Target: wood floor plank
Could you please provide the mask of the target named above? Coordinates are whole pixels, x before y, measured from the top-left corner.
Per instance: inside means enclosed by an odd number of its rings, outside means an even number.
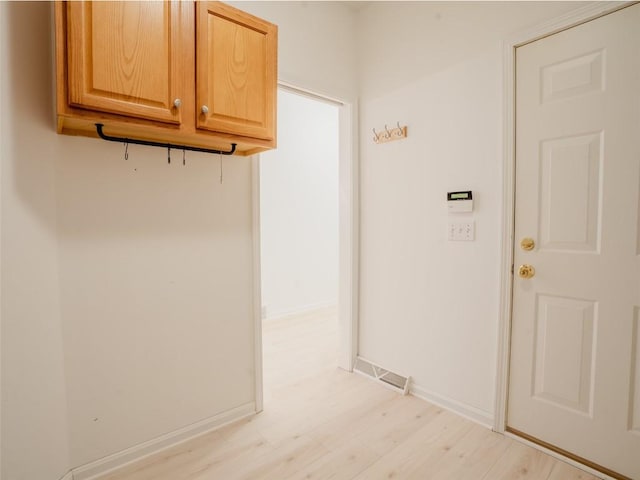
[[[398,396],[388,407],[378,415],[367,422],[366,427],[357,437],[362,441],[366,442],[368,446],[380,455],[384,455],[400,444],[429,422],[432,416],[436,415],[438,408],[412,396]]]
[[[390,408],[397,399],[398,394],[385,388],[386,392],[381,392],[376,396],[349,408],[312,430],[310,434],[328,448],[332,450],[340,448],[344,443],[352,440],[361,435],[370,428],[372,423],[376,421],[384,412]]]
[[[451,446],[444,446],[445,450],[450,449],[437,461],[425,465],[414,472],[410,478],[429,478],[429,480],[476,480],[481,478],[489,471],[510,445],[511,440],[480,425],[474,425],[462,438]]]
[[[483,480],[546,480],[557,462],[554,458],[542,452],[512,440],[510,445],[506,452],[500,457],[496,463],[483,478]]]
[[[598,480],[598,477],[597,477],[561,461],[557,461],[548,479],[549,480]]]
[[[447,446],[462,436],[474,426],[470,422],[443,410],[438,409],[427,424],[422,427],[403,442],[384,455],[375,463],[354,478],[358,480],[379,479],[406,479],[414,472],[420,469],[423,465],[435,462],[447,452]]]
[[[349,480],[375,462],[379,457],[374,451],[367,447],[357,440],[352,440],[347,442],[338,450],[333,451],[307,466],[303,468],[286,478],[286,480]]]
[[[272,407],[270,402],[265,404],[265,416],[271,417],[269,421],[262,421],[262,426],[258,427],[262,435],[274,445],[291,437],[312,431],[335,418],[341,416],[346,420],[345,412],[355,410],[363,404],[362,398],[369,398],[374,404],[379,397],[388,398],[388,392],[381,392],[380,387],[363,378],[344,386],[340,377],[354,377],[349,373],[336,371],[330,375],[338,381],[339,389],[324,386],[316,391],[317,385],[302,386],[300,392],[292,393]],[[312,396],[303,392],[307,387],[315,391]],[[392,395],[397,397],[397,393]]]
[[[299,436],[284,443],[273,452],[251,461],[229,473],[229,476],[219,478],[244,480],[282,480],[306,468],[320,458],[330,453],[327,449],[318,442],[306,436]]]

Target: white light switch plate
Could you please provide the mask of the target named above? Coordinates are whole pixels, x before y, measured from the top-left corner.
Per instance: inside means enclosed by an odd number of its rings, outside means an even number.
[[[467,222],[448,222],[448,240],[453,241],[474,241],[475,237],[475,222],[471,221]]]

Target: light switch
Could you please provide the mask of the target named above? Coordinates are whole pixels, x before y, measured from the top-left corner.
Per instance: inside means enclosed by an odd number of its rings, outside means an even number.
[[[472,220],[468,222],[448,222],[448,240],[453,241],[473,241],[475,238],[475,224]]]

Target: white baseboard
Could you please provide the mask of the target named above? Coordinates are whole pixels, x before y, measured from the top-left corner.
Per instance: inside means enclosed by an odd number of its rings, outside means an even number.
[[[256,413],[255,403],[251,402],[174,431],[89,463],[72,469],[70,478],[65,477],[61,480],[93,480],[124,466],[201,435],[205,434],[228,424]]]
[[[286,317],[311,313],[316,311],[334,309],[337,311],[337,304],[334,302],[329,302],[327,303],[320,303],[300,306],[290,309],[285,309],[274,312],[269,312],[267,308],[267,313],[263,320],[268,322],[282,319]]]
[[[490,413],[456,400],[448,398],[430,391],[418,385],[412,384],[410,386],[409,393],[417,397],[439,406],[481,425],[489,429],[493,429],[494,419],[493,415]]]
[[[66,473],[60,480],[73,480],[73,476],[72,471],[70,471]]]

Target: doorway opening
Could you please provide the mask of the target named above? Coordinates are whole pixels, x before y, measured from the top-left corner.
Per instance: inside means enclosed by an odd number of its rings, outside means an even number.
[[[280,87],[278,92],[278,148],[260,155],[260,245],[262,342],[263,364],[263,390],[266,403],[279,390],[329,369],[335,369],[338,363],[339,333],[338,315],[339,279],[339,170],[340,144],[340,104]]]

